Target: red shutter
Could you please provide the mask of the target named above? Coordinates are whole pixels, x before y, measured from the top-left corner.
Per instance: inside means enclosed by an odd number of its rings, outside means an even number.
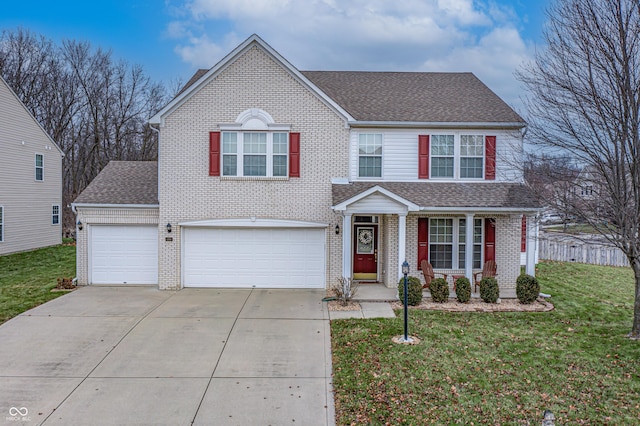
[[[419,179],[429,179],[429,135],[419,135],[419,156],[418,160],[419,170]]]
[[[522,216],[521,233],[521,252],[526,252],[526,243],[527,223],[527,219],[525,215]]]
[[[427,259],[428,261],[428,241],[429,219],[427,218],[418,218],[418,257],[417,261],[419,271],[421,268],[420,264],[422,260]]]
[[[220,176],[220,132],[210,132],[209,163],[209,176]]]
[[[486,144],[485,161],[485,180],[495,180],[496,174],[496,136],[486,136],[485,139]]]
[[[485,221],[485,228],[484,261],[495,260],[495,228],[496,224],[495,219],[487,218]]]
[[[300,177],[300,133],[293,133],[293,132],[289,134],[289,177]]]

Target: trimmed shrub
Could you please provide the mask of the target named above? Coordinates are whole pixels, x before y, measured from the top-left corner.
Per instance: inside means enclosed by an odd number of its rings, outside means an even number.
[[[465,277],[461,277],[456,280],[456,297],[458,301],[462,303],[466,303],[470,301],[471,295],[471,285],[469,279]]]
[[[422,283],[420,282],[419,278],[412,276],[407,276],[407,285],[408,289],[407,300],[408,305],[415,306],[419,305],[422,301],[423,295]],[[398,287],[398,292],[399,298],[401,303],[404,303],[404,277],[399,280]]]
[[[522,274],[517,278],[516,285],[516,294],[519,301],[524,304],[531,304],[537,299],[540,292],[540,286],[538,280],[534,277],[530,275],[526,274]]]
[[[449,287],[447,281],[443,278],[437,278],[431,281],[430,287],[430,291],[433,301],[437,303],[444,303],[448,301],[449,295]]]
[[[480,282],[480,296],[483,301],[487,303],[495,303],[499,297],[499,289],[498,284],[496,279],[492,277],[485,277]]]

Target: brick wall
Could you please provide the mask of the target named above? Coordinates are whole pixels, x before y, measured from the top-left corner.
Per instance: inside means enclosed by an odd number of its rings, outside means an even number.
[[[160,223],[174,223],[173,242],[163,241],[166,231],[161,229],[159,252],[159,284],[162,289],[181,287],[180,269],[181,253],[180,222],[211,219],[255,217],[327,223],[327,284],[333,283],[341,274],[341,235],[335,235],[335,225],[343,221],[331,209],[331,178],[347,176],[349,132],[341,118],[285,70],[258,46],[254,46],[230,64],[214,79],[168,116],[160,133],[159,156],[159,179]],[[301,132],[301,177],[281,180],[229,178],[208,176],[208,132],[219,130],[219,125],[234,123],[238,115],[249,108],[259,108],[270,114],[276,123],[290,125],[291,132]]]

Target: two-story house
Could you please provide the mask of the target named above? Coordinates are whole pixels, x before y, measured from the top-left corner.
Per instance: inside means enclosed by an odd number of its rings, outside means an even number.
[[[498,282],[504,290],[513,289],[520,270],[522,215],[533,216],[539,208],[524,185],[518,165],[524,121],[471,73],[352,72],[300,71],[255,34],[236,48],[211,69],[198,71],[179,95],[149,121],[159,133],[159,162],[112,162],[74,202],[78,224],[78,283],[158,284],[160,288],[209,287],[326,288],[342,276],[396,287],[405,258],[412,266],[412,275],[421,275],[416,269],[421,259],[428,259],[436,270],[469,276],[491,258],[498,263]],[[528,256],[527,270],[533,274],[533,256]]]
[[[29,250],[61,243],[62,229],[62,151],[30,113],[6,82],[0,76],[0,255]]]

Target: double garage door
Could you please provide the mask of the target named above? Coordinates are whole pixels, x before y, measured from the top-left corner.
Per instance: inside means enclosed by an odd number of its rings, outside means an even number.
[[[187,227],[183,229],[182,248],[182,282],[185,287],[297,288],[324,288],[326,259],[325,228],[209,228]],[[158,284],[158,226],[131,226],[93,225],[91,229],[89,253],[91,284]]]
[[[325,288],[325,229],[321,228],[199,228],[195,227],[183,229],[183,283],[185,287],[298,288]]]

